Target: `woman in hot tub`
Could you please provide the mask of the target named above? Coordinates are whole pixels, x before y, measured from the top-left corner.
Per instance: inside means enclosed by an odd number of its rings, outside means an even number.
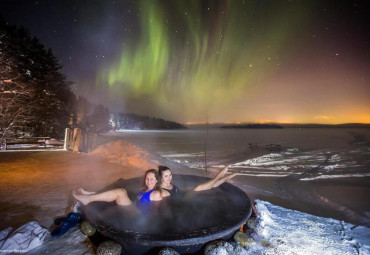
[[[171,197],[175,196],[178,191],[178,188],[173,184],[172,183],[172,171],[166,166],[158,166],[158,172],[160,180],[160,187],[162,191],[162,197],[173,196]],[[216,176],[208,181],[198,185],[192,190],[195,191],[202,191],[211,189],[219,186],[237,175],[237,173],[233,173],[229,175],[225,176],[228,170],[228,166],[225,167],[225,168],[218,172]]]
[[[80,187],[77,191],[73,191],[73,197],[80,202],[85,205],[95,201],[111,202],[115,201],[117,205],[124,206],[132,205],[133,203],[129,197],[126,190],[123,188],[119,188],[106,191],[99,193],[87,191],[81,188]],[[145,172],[144,178],[144,183],[142,191],[138,195],[138,202],[143,203],[149,203],[152,201],[159,201],[163,198],[158,184],[159,178],[158,171],[154,169],[150,169]]]

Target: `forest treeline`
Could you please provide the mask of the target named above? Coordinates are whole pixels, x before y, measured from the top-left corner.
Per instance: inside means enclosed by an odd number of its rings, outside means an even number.
[[[157,118],[150,117],[134,114],[116,113],[112,113],[110,119],[113,130],[132,129],[136,130],[155,129],[186,129],[187,127],[178,123]]]
[[[63,138],[65,128],[80,128],[86,131],[98,133],[107,131],[113,128],[118,129],[126,128],[161,129],[183,128],[185,127],[177,123],[155,118],[145,117],[137,115],[114,114],[110,115],[109,110],[102,105],[97,105],[90,102],[84,97],[75,95],[72,90],[72,84],[61,71],[62,67],[50,49],[46,49],[37,38],[31,36],[27,29],[13,26],[8,24],[0,16],[0,138],[25,136],[48,136],[58,138]],[[112,128],[111,116],[116,124]]]

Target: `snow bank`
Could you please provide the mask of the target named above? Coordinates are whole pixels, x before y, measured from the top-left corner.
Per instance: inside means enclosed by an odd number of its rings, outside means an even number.
[[[137,167],[143,169],[157,168],[159,162],[151,157],[149,153],[137,146],[129,142],[121,140],[117,140],[100,146],[93,151],[88,154],[100,156],[108,159],[112,163],[117,163],[123,166],[132,166]]]
[[[93,255],[95,254],[93,246],[86,236],[82,233],[79,227],[75,227],[71,229],[66,233],[62,236],[58,238],[51,238],[50,234],[43,245],[28,252],[27,254],[32,255],[46,254],[61,255]]]
[[[0,254],[15,253],[24,253],[42,245],[46,236],[49,235],[48,230],[43,228],[35,221],[32,221],[28,223],[13,231],[10,227],[0,232]]]
[[[355,226],[351,224],[328,218],[324,218],[293,210],[283,208],[264,201],[256,200],[256,206],[257,210],[260,214],[259,221],[259,225],[256,232],[259,237],[265,239],[272,245],[262,253],[267,254],[330,254],[334,255],[355,254],[370,254],[370,229],[362,226]]]

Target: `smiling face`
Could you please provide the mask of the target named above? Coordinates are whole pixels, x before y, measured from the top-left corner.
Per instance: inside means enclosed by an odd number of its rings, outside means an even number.
[[[145,179],[145,184],[148,188],[149,190],[154,189],[154,188],[158,181],[156,178],[155,174],[150,172],[146,174]]]
[[[162,184],[169,185],[171,183],[172,179],[172,172],[169,170],[165,170],[164,172],[163,170],[162,177]]]

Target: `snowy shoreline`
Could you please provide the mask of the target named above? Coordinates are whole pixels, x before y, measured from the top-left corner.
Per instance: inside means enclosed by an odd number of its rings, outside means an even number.
[[[51,230],[53,219],[68,212],[73,201],[70,192],[80,186],[90,189],[98,189],[120,178],[129,178],[141,176],[147,167],[154,166],[159,162],[141,149],[132,147],[128,150],[124,150],[128,145],[121,142],[102,148],[96,152],[89,155],[64,151],[49,152],[24,152],[0,153],[0,196],[3,206],[0,215],[3,220],[0,224],[0,230],[10,227],[16,228],[30,221],[36,220],[44,227]],[[260,224],[257,231],[258,237],[268,241],[272,247],[254,246],[254,254],[370,254],[370,229],[362,226],[357,226],[341,221],[319,217],[277,206],[265,201],[257,200],[257,209],[260,213]],[[41,254],[45,253],[58,254],[94,254],[93,248],[85,243],[86,237],[75,227],[59,239],[47,238],[43,245],[29,252],[29,254]],[[185,171],[175,170],[175,173],[193,173],[188,169]],[[112,155],[112,151],[119,152],[116,156]]]

